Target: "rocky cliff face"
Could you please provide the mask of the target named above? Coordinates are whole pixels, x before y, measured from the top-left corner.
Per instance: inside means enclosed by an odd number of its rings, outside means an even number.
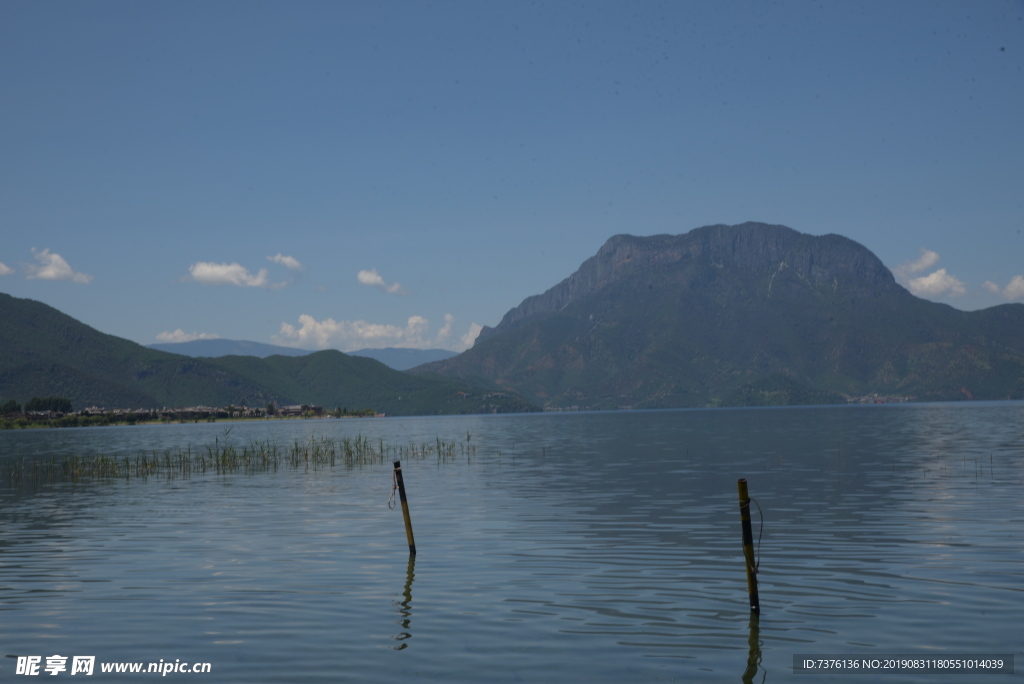
[[[803,234],[784,226],[749,222],[737,226],[719,225],[703,227],[679,236],[663,235],[648,237],[617,235],[609,239],[594,256],[586,260],[575,273],[542,294],[530,297],[508,312],[496,328],[485,327],[477,338],[478,343],[493,336],[513,329],[525,322],[558,312],[568,305],[601,289],[611,283],[644,270],[692,261],[704,261],[722,268],[740,268],[754,275],[770,275],[787,269],[800,278],[816,285],[841,283],[863,289],[900,290],[891,273],[874,254],[856,242],[839,235],[814,236]]]

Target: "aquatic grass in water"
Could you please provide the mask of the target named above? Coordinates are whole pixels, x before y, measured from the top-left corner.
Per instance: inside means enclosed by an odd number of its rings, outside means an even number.
[[[170,479],[208,473],[223,475],[234,473],[249,474],[275,472],[280,468],[314,470],[339,466],[349,468],[389,464],[396,460],[422,460],[435,455],[439,463],[451,462],[460,452],[467,456],[475,454],[475,447],[463,444],[460,450],[456,442],[444,442],[437,437],[434,444],[390,446],[381,439],[374,443],[360,434],[354,438],[346,436],[339,440],[328,437],[312,437],[306,442],[296,440],[286,448],[271,441],[254,441],[242,448],[220,442],[219,437],[202,451],[185,450],[143,453],[133,456],[118,457],[106,455],[11,459],[0,465],[0,478],[9,486],[28,483],[76,481],[90,479],[129,479],[160,476]]]

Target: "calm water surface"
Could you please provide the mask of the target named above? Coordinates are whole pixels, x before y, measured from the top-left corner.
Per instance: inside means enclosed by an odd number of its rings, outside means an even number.
[[[402,462],[419,554],[410,562],[400,510],[389,511],[390,465],[218,475],[0,488],[0,639],[5,655],[94,655],[100,662],[210,662],[211,674],[169,674],[168,679],[224,682],[567,681],[851,681],[849,676],[793,674],[793,654],[919,655],[1014,654],[1017,674],[986,676],[982,681],[1016,680],[1024,668],[1020,613],[1024,605],[1024,403],[1009,403],[259,422],[1,432],[0,458],[152,452],[266,440],[283,445],[312,438],[362,435],[394,446],[456,440],[460,455],[446,464],[432,458]],[[760,553],[761,616],[752,620],[747,600],[736,490],[738,477],[745,477],[764,517]],[[974,681],[976,676],[906,674],[857,676],[855,681]],[[13,679],[16,660],[0,660],[0,681]],[[93,681],[130,681],[131,675],[101,673]]]

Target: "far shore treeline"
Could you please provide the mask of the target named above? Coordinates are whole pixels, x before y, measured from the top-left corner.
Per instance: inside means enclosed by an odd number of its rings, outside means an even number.
[[[25,404],[24,409],[17,401],[13,399],[0,403],[0,416],[6,416],[12,414],[20,414],[23,410],[26,414],[45,413],[57,413],[66,414],[72,412],[72,404],[70,400],[64,397],[51,396],[47,397],[34,397]]]
[[[34,397],[23,406],[15,399],[0,401],[0,429],[10,429],[34,427],[79,427],[123,424],[189,422],[213,422],[219,420],[312,418],[381,417],[385,415],[372,409],[350,410],[346,407],[337,407],[330,411],[320,406],[307,404],[280,407],[270,402],[266,407],[254,408],[243,406],[210,407],[202,406],[179,408],[141,409],[117,409],[109,410],[96,406],[74,411],[71,401],[64,397],[45,397]]]

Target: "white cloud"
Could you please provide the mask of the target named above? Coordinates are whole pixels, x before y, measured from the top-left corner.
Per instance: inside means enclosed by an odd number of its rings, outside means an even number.
[[[463,349],[467,349],[473,346],[482,329],[482,326],[476,323],[471,323],[468,333],[461,338]]]
[[[931,296],[931,297],[945,295],[960,296],[966,293],[965,284],[954,276],[948,274],[945,269],[940,269],[928,275],[908,280],[907,287],[914,294],[922,297]]]
[[[393,294],[401,295],[405,294],[404,288],[397,282],[391,284],[387,284],[374,268],[369,270],[360,270],[357,276],[358,280],[361,284],[375,287],[385,292]]]
[[[196,332],[188,333],[179,328],[171,332],[161,332],[156,336],[157,342],[172,343],[188,342],[196,340],[219,339],[220,335],[208,333],[200,333]]]
[[[273,343],[313,349],[338,348],[344,351],[352,351],[363,348],[395,347],[424,349],[446,346],[455,319],[449,314],[445,316],[445,325],[435,335],[431,335],[429,321],[424,317],[415,315],[408,318],[404,327],[395,325],[372,323],[363,320],[349,321],[338,321],[332,318],[318,320],[307,314],[299,315],[298,326],[282,322],[278,335],[272,336]]]
[[[411,341],[417,341],[421,340],[423,335],[428,332],[429,323],[427,319],[420,316],[414,315],[407,319],[407,324],[404,335]]]
[[[1013,301],[1024,300],[1024,276],[1016,274],[1005,288],[1000,288],[999,285],[991,281],[986,281],[983,285],[986,289],[993,293],[1001,296],[1009,301]]]
[[[939,255],[933,251],[925,248],[921,248],[919,258],[915,260],[906,262],[893,269],[894,274],[899,278],[904,279],[908,278],[912,274],[923,272],[933,267],[940,259]]]
[[[1020,300],[1024,299],[1024,276],[1020,275],[1015,275],[1005,289],[1003,293],[1006,298],[1012,301]]]
[[[303,270],[303,266],[298,260],[291,256],[286,256],[280,253],[275,255],[266,257],[269,261],[283,265],[290,270],[297,271]]]
[[[284,287],[287,283],[271,283],[267,269],[261,269],[254,275],[246,268],[237,263],[229,263],[197,262],[189,267],[190,276],[195,281],[203,284],[216,286],[227,285],[276,289]]]
[[[8,266],[2,262],[0,262],[0,276],[8,275],[14,273],[14,269]]]
[[[92,276],[79,272],[74,271],[63,257],[46,249],[40,251],[32,248],[31,252],[40,265],[31,265],[27,267],[29,279],[68,280],[73,282],[85,284],[92,280]]]
[[[441,343],[447,341],[451,334],[451,332],[454,322],[454,316],[450,314],[445,314],[444,318],[445,324],[439,331],[437,335],[437,340]]]
[[[935,266],[940,261],[940,256],[935,252],[925,248],[921,248],[919,257],[915,260],[906,262],[895,267],[892,271],[897,280],[914,294],[921,297],[961,296],[966,293],[965,283],[949,273],[943,268],[924,276],[910,277],[915,274],[924,272]]]

